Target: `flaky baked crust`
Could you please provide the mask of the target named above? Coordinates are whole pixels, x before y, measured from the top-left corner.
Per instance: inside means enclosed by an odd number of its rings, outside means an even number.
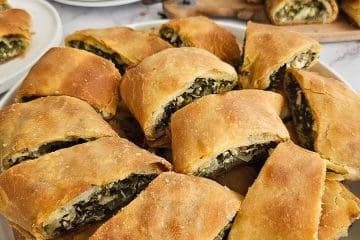
[[[221,153],[230,149],[242,146],[248,146],[254,144],[267,143],[271,141],[281,142],[289,139],[288,131],[282,122],[279,116],[283,106],[284,98],[279,94],[267,91],[257,90],[247,90],[231,91],[224,94],[212,95],[206,96],[189,105],[186,106],[178,111],[172,116],[171,129],[172,140],[173,162],[176,171],[184,173],[193,173],[200,169],[206,168],[211,164],[211,160]]]
[[[127,140],[117,137],[105,137],[94,141],[57,151],[39,158],[37,161],[28,161],[24,163],[13,167],[0,175],[0,213],[8,219],[30,233],[35,237],[41,239],[48,236],[42,231],[41,227],[42,223],[48,219],[50,214],[56,210],[61,208],[67,204],[73,199],[94,186],[101,186],[108,183],[124,179],[133,173],[143,174],[160,173],[164,170],[170,169],[171,165],[165,160],[137,147]]]
[[[160,30],[166,27],[172,29],[182,37],[190,47],[202,48],[212,53],[217,56],[224,61],[236,66],[239,64],[240,56],[240,50],[236,40],[235,36],[226,29],[222,27],[217,24],[212,20],[206,17],[202,16],[194,16],[196,17],[179,18],[173,19],[166,23],[161,26]]]
[[[360,125],[359,121],[360,117],[360,96],[343,82],[335,79],[322,76],[317,73],[303,70],[290,69],[289,71],[296,79],[304,93],[310,107],[314,119],[314,123],[316,131],[316,136],[314,144],[314,149],[324,158],[328,159],[332,164],[336,165],[340,168],[344,168],[349,172],[344,178],[355,180],[360,180]]]
[[[22,102],[26,98],[59,95],[65,95],[78,98],[87,102],[95,108],[104,118],[108,119],[115,115],[117,105],[119,101],[118,92],[118,88],[120,81],[120,75],[118,71],[112,63],[100,57],[82,50],[71,48],[52,48],[35,64],[28,74],[17,92],[15,99],[16,102]]]
[[[229,80],[235,82],[237,81],[237,74],[234,68],[230,65],[222,61],[214,55],[202,49],[182,47],[184,48],[172,48],[166,49],[145,59],[137,65],[128,69],[122,79],[120,86],[121,97],[124,102],[140,124],[148,140],[155,140],[157,137],[154,132],[154,128],[164,110],[165,105],[176,97],[180,95],[192,85],[197,77]]]
[[[329,18],[316,20],[314,19],[304,19],[290,20],[286,22],[279,21],[276,17],[276,13],[282,8],[283,8],[285,4],[293,4],[298,1],[296,0],[266,0],[265,3],[265,8],[268,16],[270,20],[273,24],[280,25],[306,24],[315,23],[330,23],[336,20],[339,10],[338,11],[338,6],[336,0],[317,0],[315,1],[322,2],[326,5],[326,9],[330,14]],[[301,4],[305,5],[305,4],[313,1],[315,0],[306,0],[301,2]]]
[[[336,181],[326,181],[324,194],[322,199],[323,203],[322,208],[322,214],[320,222],[319,231],[319,240],[325,240],[334,239],[334,240],[347,236],[347,231],[350,226],[355,220],[360,218],[360,200],[353,194],[342,184]]]
[[[288,142],[279,144],[267,160],[255,182],[250,188],[243,202],[229,235],[229,240],[263,240],[265,235],[267,240],[283,239],[302,240],[306,239],[311,240],[316,239],[320,219],[321,207],[321,200],[324,188],[326,165],[324,160],[316,153],[301,148],[293,143],[289,141]]]
[[[358,27],[360,27],[360,4],[358,0],[342,0],[340,6],[341,9],[354,24]]]
[[[100,227],[90,239],[95,240],[129,239],[166,240],[205,239],[213,240],[228,222],[232,220],[240,206],[242,197],[238,194],[230,190],[211,180],[169,172],[160,175],[131,203],[116,215]]]
[[[33,150],[47,143],[57,141],[67,141],[80,138],[86,140],[95,139],[106,136],[114,136],[116,134],[106,122],[87,103],[72,97],[61,96],[59,97],[50,97],[42,98],[26,103],[20,103],[14,104],[0,111],[0,150],[1,170],[4,170],[4,162],[9,159],[15,154]]]
[[[93,45],[105,51],[117,53],[126,64],[135,64],[147,57],[166,48],[167,48],[172,46],[157,36],[156,35],[142,32],[138,32],[128,27],[112,27],[114,28],[94,29],[89,29],[78,31],[66,37],[64,45],[69,46],[69,42],[73,40],[79,40]]]
[[[31,17],[25,10],[19,9],[17,9],[13,8],[15,9],[10,9],[3,11],[0,12],[0,41],[2,37],[3,37],[11,35],[19,35],[29,40],[30,42],[31,36],[30,30],[31,24]]]
[[[243,66],[241,68],[241,72],[245,72],[248,74],[241,74],[239,78],[240,80],[240,84],[245,88],[252,88],[265,89],[270,86],[270,75],[279,69],[283,65],[288,62],[301,52],[305,52],[310,49],[319,54],[320,50],[320,46],[317,41],[300,33],[289,31],[276,26],[273,26],[248,22],[247,26],[246,35]],[[310,66],[315,63],[314,60]]]

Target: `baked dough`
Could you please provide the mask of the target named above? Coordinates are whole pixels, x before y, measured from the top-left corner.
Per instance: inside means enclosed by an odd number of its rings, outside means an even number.
[[[163,171],[171,168],[170,164],[165,160],[137,147],[127,140],[116,137],[106,137],[49,154],[41,157],[36,161],[30,161],[14,167],[6,171],[0,175],[0,214],[4,215],[9,221],[19,226],[37,239],[45,239],[74,230],[87,224],[88,219],[92,219],[91,223],[98,222],[110,216],[133,199],[139,191],[145,188],[148,182]]]
[[[289,141],[278,145],[267,160],[255,182],[250,188],[241,206],[229,235],[228,240],[262,240],[266,237],[266,240],[290,239],[292,240],[317,239],[318,229],[321,212],[321,200],[324,189],[326,166],[325,161],[316,153],[303,149]]]
[[[240,84],[245,88],[270,89],[277,89],[282,87],[282,83],[285,72],[288,67],[299,68],[307,68],[313,65],[319,56],[320,46],[317,41],[300,33],[289,31],[280,27],[248,22],[247,26],[243,60],[243,64],[240,70]]]
[[[336,240],[342,237],[347,236],[347,231],[350,226],[355,220],[360,218],[360,200],[353,194],[342,184],[336,181],[326,181],[324,194],[322,199],[323,203],[322,208],[322,214],[320,222],[319,231],[319,240]]]
[[[94,29],[89,29],[78,31],[66,37],[65,42],[66,46],[84,49],[101,56],[112,61],[123,75],[128,65],[140,63],[140,61],[149,56],[164,49],[171,47],[172,46],[156,35],[142,32],[137,32],[130,28],[126,27],[112,27],[114,28]]]
[[[59,97],[50,97],[42,98],[26,103],[22,103],[14,104],[0,111],[0,166],[2,171],[12,166],[27,160],[36,158],[40,156],[56,150],[85,142],[90,141],[106,136],[112,136],[117,135],[111,128],[87,103],[72,97],[61,96]]]
[[[149,184],[148,188],[143,191],[137,198],[120,212],[100,227],[90,239],[91,240],[143,239],[152,240],[173,240],[196,239],[208,240],[221,239],[224,232],[224,228],[229,226],[237,211],[239,209],[242,198],[240,195],[230,190],[211,180],[198,177],[184,175],[170,172],[162,174]]]
[[[360,27],[360,2],[357,0],[342,0],[340,6],[341,9],[355,26]]]
[[[20,55],[24,54],[29,45],[30,45],[31,37],[30,29],[31,25],[31,17],[25,10],[19,9],[8,9],[4,11],[0,11],[0,64]],[[0,7],[1,9],[6,7]]]
[[[339,11],[336,0],[266,0],[266,10],[269,18],[273,24],[280,25],[306,24],[313,23],[330,23],[336,20]]]
[[[170,21],[162,25],[159,31],[161,37],[176,47],[193,47],[202,48],[214,54],[224,61],[238,67],[240,60],[240,50],[234,35],[225,28],[221,27],[212,20],[203,16],[194,16],[196,17],[179,18],[170,20]]]
[[[120,75],[114,65],[110,62],[93,54],[81,50],[70,48],[52,48],[35,64],[26,77],[16,94],[15,102],[25,102],[39,97],[65,95],[78,98],[87,102],[106,119],[110,119],[115,115],[117,106],[119,101],[118,93],[118,89],[120,81]]]
[[[182,47],[184,48],[172,48],[166,49],[145,59],[137,65],[128,69],[122,79],[120,86],[120,90],[122,99],[139,123],[145,133],[145,137],[149,140],[154,140],[164,135],[172,114],[180,108],[197,99],[205,95],[212,93],[219,93],[231,90],[237,85],[237,74],[234,68],[230,65],[222,61],[214,55],[202,49]]]
[[[171,122],[171,128],[173,159],[174,168],[178,172],[203,176],[212,176],[223,172],[229,170],[235,166],[254,160],[265,160],[268,155],[268,150],[275,147],[278,143],[289,139],[288,131],[282,122],[279,116],[282,110],[284,100],[281,95],[274,92],[251,89],[245,90],[231,91],[224,94],[206,96],[176,112],[173,116]]]
[[[342,81],[322,76],[317,73],[303,70],[290,69],[285,81],[287,95],[297,131],[298,139],[302,146],[316,151],[324,158],[329,160],[331,164],[327,166],[335,172],[344,173],[346,179],[359,180],[360,176],[360,96],[346,85]]]

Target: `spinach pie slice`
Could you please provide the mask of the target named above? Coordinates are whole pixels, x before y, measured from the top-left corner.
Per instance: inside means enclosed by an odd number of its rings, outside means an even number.
[[[85,50],[112,61],[121,73],[122,75],[130,64],[136,64],[148,56],[172,46],[157,36],[153,34],[143,32],[139,32],[127,27],[112,27],[114,28],[94,29],[89,29],[78,31],[66,37],[65,42],[66,46]]]
[[[360,2],[357,0],[342,0],[340,4],[340,6],[341,10],[345,13],[347,18],[349,19],[351,23],[359,28],[360,26]]]
[[[128,69],[122,79],[120,86],[120,90],[122,99],[128,108],[136,118],[145,134],[146,140],[155,140],[164,135],[170,121],[171,115],[179,109],[192,102],[206,95],[225,92],[233,89],[237,84],[237,74],[234,68],[230,65],[222,61],[214,55],[202,49],[185,47],[181,48],[172,48],[166,49],[147,58],[137,65]]]
[[[171,123],[171,132],[173,159],[174,168],[178,172],[208,177],[214,177],[235,167],[249,162],[253,163],[265,160],[268,156],[269,150],[275,147],[279,143],[289,139],[289,134],[279,115],[282,109],[284,100],[282,96],[274,92],[249,89],[251,90],[241,90],[228,92],[224,94],[207,96],[185,107],[174,114]]]
[[[240,62],[240,50],[236,40],[235,36],[226,29],[220,26],[210,19],[203,16],[197,16],[193,17],[181,18],[171,20],[160,27],[159,33],[162,38],[167,41],[175,47],[193,47],[202,48],[214,54],[224,61],[236,66],[238,66]]]
[[[30,31],[31,23],[31,17],[25,10],[19,9],[8,9],[0,12],[0,64],[25,53],[26,50],[30,44],[31,40],[31,35]]]
[[[179,240],[188,239],[217,240],[226,239],[227,233],[231,226],[232,220],[240,207],[242,196],[211,180],[193,176],[189,176],[171,172],[160,174],[139,196],[121,211],[101,226],[89,240],[143,239],[152,240]]]
[[[243,64],[240,70],[240,84],[245,88],[252,88],[273,90],[277,90],[281,91],[283,79],[286,69],[290,67],[299,69],[308,68],[314,64],[319,56],[320,46],[317,41],[300,33],[289,31],[280,27],[248,22],[246,33],[246,38],[244,42]]]
[[[99,113],[106,119],[111,119],[116,113],[116,109],[119,101],[118,90],[121,77],[114,65],[109,61],[85,51],[72,48],[52,48],[46,53],[40,59],[32,68],[19,88],[16,94],[15,102],[26,102],[40,97],[65,95],[78,98],[87,102]]]
[[[273,24],[280,25],[304,24],[315,23],[330,23],[336,20],[339,11],[338,6],[336,0],[266,0],[266,10],[269,18]]]
[[[117,135],[111,128],[95,111],[90,105],[78,99],[70,97],[61,96],[59,97],[48,97],[42,98],[26,103],[22,103],[14,104],[0,111],[0,170],[4,170],[28,160],[35,159],[41,156],[60,149],[69,147],[106,136],[112,136]]]
[[[322,76],[317,73],[303,70],[290,69],[285,80],[285,89],[296,130],[298,139],[301,145],[317,152],[324,158],[329,160],[328,168],[334,171],[345,175],[345,179],[360,180],[360,96],[343,82],[339,80]]]
[[[281,239],[302,240],[317,239],[319,225],[321,213],[322,198],[324,189],[326,170],[326,162],[318,154],[302,148],[289,141],[277,146],[265,163],[253,185],[249,189],[247,194],[236,217],[227,240],[277,240]]]
[[[10,7],[7,2],[6,0],[0,0],[0,11],[3,11],[9,9]]]
[[[4,215],[11,222],[19,226],[31,236],[37,239],[49,239],[103,220],[110,217],[130,202],[160,173],[172,167],[167,161],[139,148],[127,140],[116,137],[105,137],[100,139],[62,150],[40,157],[38,161],[30,161],[14,167],[6,171],[0,175],[0,214]]]

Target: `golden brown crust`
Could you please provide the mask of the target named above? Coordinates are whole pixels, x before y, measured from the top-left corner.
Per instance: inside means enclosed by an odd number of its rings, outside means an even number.
[[[206,96],[187,106],[179,110],[173,115],[171,126],[173,158],[174,167],[176,171],[184,173],[193,173],[200,169],[206,168],[211,164],[211,160],[221,153],[228,150],[236,147],[245,146],[273,141],[279,142],[289,139],[289,135],[279,116],[283,105],[283,97],[279,94],[267,91],[257,90],[240,90],[238,91],[231,91],[224,94]]]
[[[268,16],[270,20],[273,24],[280,25],[306,24],[317,23],[330,23],[336,20],[339,10],[338,11],[338,6],[336,2],[336,0],[306,0],[301,2],[301,4],[305,5],[307,3],[314,1],[319,2],[323,2],[323,4],[326,4],[326,8],[327,12],[331,11],[329,17],[325,18],[321,18],[317,20],[315,19],[299,19],[286,21],[282,21],[276,18],[276,15],[280,9],[281,9],[287,4],[291,5],[297,2],[297,0],[266,0],[265,3],[265,8]]]
[[[259,239],[263,240],[265,235],[267,240],[280,239],[303,240],[311,240],[316,239],[320,217],[321,209],[321,198],[323,194],[326,168],[325,161],[316,153],[303,149],[288,141],[289,142],[279,144],[267,160],[254,184],[250,188],[243,202],[240,210],[235,220],[228,239],[231,240],[255,240]]]
[[[234,216],[239,208],[242,197],[236,193],[222,186],[211,180],[169,172],[162,174],[149,184],[148,188],[143,191],[135,200],[115,216],[100,227],[90,239],[95,240],[129,239],[168,240],[200,239],[213,240],[223,228]]]
[[[236,40],[235,36],[226,29],[222,27],[217,24],[212,20],[206,17],[202,16],[194,16],[196,17],[179,18],[173,19],[166,23],[161,26],[160,30],[166,27],[172,29],[181,36],[190,47],[202,48],[212,53],[217,56],[224,61],[236,66],[239,64],[240,56],[240,50]]]
[[[109,61],[85,51],[72,48],[52,48],[34,65],[17,92],[15,100],[22,103],[23,98],[48,96],[57,95],[65,95],[75,97],[85,101],[91,105],[107,119],[115,115],[117,105],[119,100],[118,93],[118,88],[120,81],[120,75],[114,65]]]
[[[340,7],[341,9],[354,24],[358,27],[360,27],[360,4],[358,0],[342,0],[341,3]]]
[[[11,35],[19,35],[29,40],[30,42],[31,36],[30,30],[31,24],[31,17],[25,10],[21,9],[7,9],[9,10],[1,11],[0,14],[0,41],[2,37],[3,37]]]
[[[1,169],[3,170],[6,160],[10,159],[14,154],[34,150],[47,143],[55,141],[66,141],[78,139],[94,139],[106,136],[113,136],[117,134],[111,128],[87,103],[75,98],[62,96],[64,97],[50,97],[42,98],[26,103],[22,103],[14,104],[0,111],[0,153]]]
[[[276,26],[273,26],[248,22],[247,26],[244,56],[244,62],[240,72],[249,73],[240,75],[240,84],[245,88],[254,88],[265,89],[269,87],[270,83],[270,75],[286,63],[290,61],[298,54],[311,49],[319,55],[320,47],[318,42],[300,33],[289,31]]]
[[[95,44],[96,46],[101,47],[105,50],[119,54],[122,60],[128,65],[137,63],[149,56],[164,49],[172,47],[172,46],[156,35],[147,33],[134,31],[133,29],[126,27],[112,27],[114,28],[94,29],[89,29],[78,31],[66,37],[65,42],[66,46],[69,46],[69,42],[73,40],[78,40],[87,43]]]
[[[340,80],[324,77],[314,72],[291,69],[289,71],[297,80],[301,87],[310,106],[314,121],[316,132],[316,138],[314,144],[315,151],[319,153],[323,158],[328,159],[332,163],[346,169],[350,173],[345,176],[347,179],[360,180],[360,126],[359,122],[360,116],[360,96]]]
[[[319,240],[327,240],[334,239],[334,240],[347,236],[347,231],[350,226],[355,220],[360,218],[360,200],[353,194],[342,184],[336,181],[326,181],[324,194],[322,199],[323,203],[322,208],[322,214],[320,222],[319,231]]]
[[[166,49],[145,59],[137,65],[128,69],[122,79],[120,86],[121,97],[124,102],[140,124],[148,140],[154,140],[160,136],[156,136],[154,128],[164,109],[165,105],[176,97],[180,95],[191,86],[196,78],[200,77],[229,80],[234,82],[238,80],[236,72],[232,66],[222,61],[210,53],[202,49],[194,48],[187,48],[172,48]]]
[[[171,168],[171,165],[165,160],[137,147],[127,140],[116,137],[105,137],[97,140],[54,152],[39,158],[37,161],[29,161],[13,167],[0,175],[0,213],[4,215],[10,221],[15,223],[36,237],[40,238],[46,236],[41,230],[41,224],[48,219],[49,215],[54,211],[64,206],[73,199],[94,186],[100,186],[112,182],[124,179],[133,173],[145,174],[154,173],[158,173]]]

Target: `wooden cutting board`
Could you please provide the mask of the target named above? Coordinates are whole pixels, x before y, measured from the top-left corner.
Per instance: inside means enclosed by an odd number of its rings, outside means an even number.
[[[180,1],[178,0],[168,0],[163,3],[163,9],[168,18],[183,17],[201,15],[205,15],[215,17],[226,17],[237,18],[243,20],[250,20],[270,24],[265,12],[263,4],[252,4],[248,3],[244,0],[191,0],[193,1],[185,0]],[[329,24],[306,24],[290,26],[282,26],[280,27],[295,31],[301,32],[316,39],[321,42],[336,42],[345,41],[360,40],[360,29],[349,24],[341,14],[340,14],[337,20]]]

